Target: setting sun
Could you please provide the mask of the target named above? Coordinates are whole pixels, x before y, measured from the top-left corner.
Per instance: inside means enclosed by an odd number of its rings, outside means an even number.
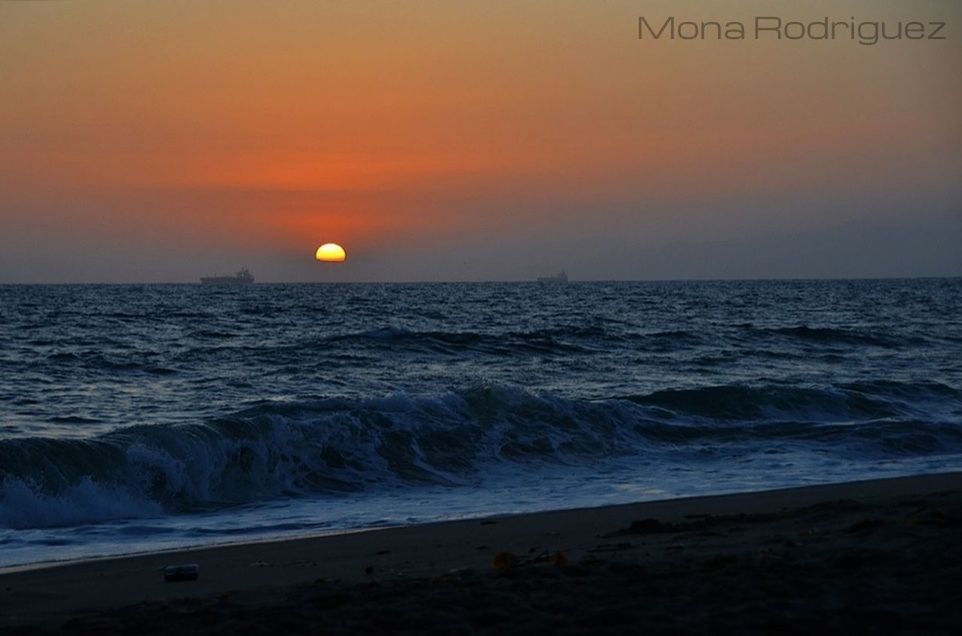
[[[326,243],[318,248],[315,255],[316,260],[323,262],[344,262],[346,259],[346,252],[341,246],[335,243]]]

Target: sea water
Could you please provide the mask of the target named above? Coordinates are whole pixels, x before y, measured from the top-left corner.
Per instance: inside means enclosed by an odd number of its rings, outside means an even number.
[[[554,283],[63,286],[0,286],[0,565],[5,565],[489,515],[962,469],[962,279],[934,280]]]

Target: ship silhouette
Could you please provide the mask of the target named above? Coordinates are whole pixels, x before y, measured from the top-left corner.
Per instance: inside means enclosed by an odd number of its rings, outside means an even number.
[[[245,285],[254,283],[254,276],[245,268],[239,271],[234,275],[204,277],[200,278],[201,284],[210,285]]]
[[[565,271],[563,269],[561,272],[553,276],[548,276],[540,277],[536,280],[541,283],[564,283],[568,282],[568,277]]]

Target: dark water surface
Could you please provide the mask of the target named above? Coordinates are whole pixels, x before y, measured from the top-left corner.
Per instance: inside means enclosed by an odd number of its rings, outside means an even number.
[[[962,468],[962,279],[933,280],[516,284],[262,285],[235,288],[192,285],[102,286],[0,286],[0,565],[78,556],[450,518]]]

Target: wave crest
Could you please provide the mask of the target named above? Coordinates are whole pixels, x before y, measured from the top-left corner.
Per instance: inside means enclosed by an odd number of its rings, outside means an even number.
[[[962,451],[961,392],[941,384],[910,385],[887,382],[819,389],[725,386],[654,392],[648,395],[600,400],[581,400],[534,394],[510,387],[486,386],[434,396],[400,394],[376,399],[329,398],[299,403],[267,402],[206,423],[174,426],[133,426],[86,440],[31,438],[0,441],[0,526],[11,528],[43,527],[170,512],[196,511],[283,497],[345,493],[375,488],[476,483],[491,471],[539,462],[590,466],[617,458],[683,462],[702,455],[707,447],[718,457],[731,457],[794,440],[846,456],[891,457]],[[957,415],[941,419],[921,416],[932,398]]]

